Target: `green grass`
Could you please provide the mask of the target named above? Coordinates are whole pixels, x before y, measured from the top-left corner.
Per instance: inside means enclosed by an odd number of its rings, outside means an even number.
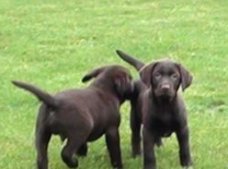
[[[180,62],[188,68],[194,76],[194,83],[184,94],[189,114],[189,120],[191,135],[191,147],[195,169],[228,169],[228,89],[228,50],[227,46],[228,38],[228,0],[222,0],[180,1],[182,0],[166,1],[125,0],[109,1],[105,0],[97,1],[69,0],[65,1],[61,0],[32,1],[26,0],[0,0],[0,111],[0,169],[35,169],[34,127],[39,102],[32,96],[12,86],[10,81],[14,79],[23,80],[36,84],[44,89],[53,93],[68,88],[87,86],[80,82],[81,77],[90,70],[101,65],[118,63],[129,68],[136,78],[138,73],[117,57],[114,51],[120,49],[137,56],[143,61],[149,62],[162,57],[168,56]],[[80,159],[80,169],[106,169],[111,168],[103,137],[90,145],[88,157]],[[130,153],[129,107],[127,103],[122,107],[121,142],[123,160],[125,169],[137,169],[142,168],[142,162],[140,158],[132,159]],[[163,169],[179,169],[178,148],[175,136],[165,140],[165,145],[160,149],[156,149],[158,168]],[[50,162],[50,168],[54,169],[67,168],[60,158],[60,152],[61,144],[58,138],[54,137],[50,144],[49,152]]]

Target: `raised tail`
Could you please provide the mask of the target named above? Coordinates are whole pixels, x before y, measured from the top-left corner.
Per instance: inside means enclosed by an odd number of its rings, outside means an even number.
[[[116,50],[116,52],[123,60],[127,62],[133,66],[139,71],[145,64],[131,56],[127,54],[120,50]]]
[[[55,98],[46,92],[45,92],[38,88],[34,86],[23,82],[17,81],[12,81],[13,84],[18,87],[28,91],[35,95],[39,100],[52,107],[57,107],[57,102]]]

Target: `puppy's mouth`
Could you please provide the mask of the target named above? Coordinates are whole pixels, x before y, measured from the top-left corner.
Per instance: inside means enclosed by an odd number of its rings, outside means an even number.
[[[155,96],[160,99],[165,100],[172,100],[172,98],[176,95],[171,91],[164,91],[159,90],[155,91]]]

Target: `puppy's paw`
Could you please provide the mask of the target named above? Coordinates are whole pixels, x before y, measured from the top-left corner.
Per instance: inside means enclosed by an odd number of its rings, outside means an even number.
[[[155,144],[156,144],[157,147],[161,147],[163,144],[162,139],[160,138],[158,139],[157,139]]]
[[[184,165],[182,165],[183,167],[181,168],[186,169],[194,169],[192,165],[193,164],[191,160],[187,161],[186,161]]]
[[[77,168],[78,166],[78,162],[77,158],[73,156],[69,153],[68,152],[66,149],[64,149],[61,154],[62,159],[66,165],[70,168]]]
[[[186,166],[181,169],[194,169],[193,166]]]
[[[113,169],[123,169],[123,167],[121,166],[114,166]]]
[[[88,148],[87,144],[83,144],[79,149],[77,152],[77,155],[82,156],[80,157],[84,157],[87,156]]]
[[[132,158],[136,158],[141,156],[142,154],[140,149],[136,149],[138,150],[133,150],[132,154]]]
[[[120,162],[114,161],[116,162],[113,161],[112,163],[111,161],[113,169],[122,169],[123,167],[122,163]]]
[[[77,168],[78,166],[78,160],[77,159],[73,159],[69,161],[64,161],[67,165],[69,168]]]
[[[132,158],[142,157],[140,156],[142,156],[141,152],[137,152],[139,153],[132,153]]]

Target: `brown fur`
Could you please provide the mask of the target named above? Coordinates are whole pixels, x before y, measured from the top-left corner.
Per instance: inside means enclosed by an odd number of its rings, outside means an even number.
[[[118,55],[124,60],[134,66],[140,73],[141,80],[135,81],[134,91],[130,97],[131,105],[131,118],[132,140],[132,152],[133,156],[139,155],[141,153],[140,142],[140,132],[141,124],[143,124],[143,145],[144,169],[156,169],[156,162],[154,150],[154,144],[161,145],[161,138],[170,136],[174,132],[176,134],[180,149],[179,153],[181,165],[186,167],[192,164],[189,145],[189,131],[187,121],[187,114],[182,97],[177,93],[180,85],[184,91],[188,87],[189,87],[192,81],[192,77],[188,71],[181,65],[169,60],[160,60],[144,66],[144,64],[133,57],[121,51],[117,51]]]
[[[37,160],[37,165],[38,169],[47,169],[48,165],[47,148],[52,134],[59,134],[63,140],[67,140],[66,145],[63,147],[61,155],[63,160],[67,165],[68,167],[73,168],[78,166],[78,161],[74,156],[75,154],[82,155],[87,155],[87,142],[96,140],[105,134],[105,136],[107,147],[110,155],[112,166],[119,169],[122,168],[122,163],[118,128],[120,123],[120,118],[119,109],[128,94],[132,92],[132,88],[131,77],[128,70],[123,67],[116,65],[108,66],[96,69],[86,75],[81,81],[85,82],[93,78],[96,78],[86,89],[74,89],[68,90],[58,93],[54,96],[51,95],[32,85],[17,81],[13,81],[13,84],[19,87],[29,91],[36,96],[43,102],[39,110],[36,127],[36,138]]]

